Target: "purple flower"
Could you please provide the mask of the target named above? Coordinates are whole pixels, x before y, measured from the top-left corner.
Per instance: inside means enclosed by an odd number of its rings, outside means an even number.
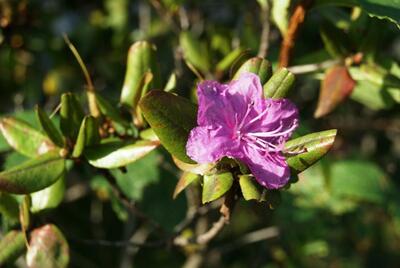
[[[225,156],[240,160],[247,165],[258,182],[265,187],[271,189],[280,188],[288,182],[290,175],[290,171],[282,152],[284,144],[298,125],[298,111],[295,105],[287,99],[263,99],[263,90],[258,76],[251,73],[243,73],[238,80],[234,80],[227,84],[221,84],[215,81],[205,81],[199,84],[197,90],[199,105],[197,121],[198,126],[191,130],[186,147],[188,156],[199,163],[215,162]]]

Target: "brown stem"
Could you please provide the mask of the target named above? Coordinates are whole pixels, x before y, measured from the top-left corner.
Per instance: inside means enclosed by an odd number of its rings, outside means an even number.
[[[307,9],[311,6],[313,0],[304,0],[299,2],[295,8],[293,13],[290,19],[288,29],[286,33],[282,42],[280,51],[279,60],[279,67],[285,67],[289,66],[291,53],[295,44],[295,39],[298,33],[300,27],[304,22],[305,17]]]

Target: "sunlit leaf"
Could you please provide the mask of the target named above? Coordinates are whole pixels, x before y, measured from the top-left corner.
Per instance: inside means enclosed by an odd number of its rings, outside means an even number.
[[[286,34],[288,26],[289,16],[289,11],[291,0],[273,0],[272,2],[272,6],[271,15],[273,20],[283,36]]]
[[[264,96],[268,98],[283,98],[287,95],[293,84],[295,80],[294,76],[288,69],[284,68],[280,68],[280,69],[276,71],[273,75],[263,86]]]
[[[55,148],[55,146],[51,140],[40,132],[32,127],[27,123],[21,120],[17,119],[13,117],[3,117],[0,121],[0,130],[10,146],[20,153],[31,158],[49,151]]]
[[[191,32],[185,31],[180,33],[180,45],[182,49],[184,58],[187,62],[202,71],[205,72],[209,71],[210,66],[207,47],[197,39],[195,37]]]
[[[43,210],[52,209],[57,207],[62,201],[64,197],[65,190],[66,184],[64,176],[61,176],[55,183],[48,187],[42,190],[35,192],[31,194],[31,207],[30,209],[32,213],[36,213]]]
[[[239,175],[239,182],[242,193],[245,200],[260,200],[262,192],[262,191],[259,186],[254,177],[250,175]]]
[[[312,165],[326,154],[331,148],[334,142],[338,130],[332,129],[334,130],[330,130],[312,133],[301,137],[290,140],[286,142],[284,151],[286,155],[286,160],[288,164],[293,171],[297,173],[301,172]]]
[[[27,251],[26,258],[26,262],[29,268],[54,267],[61,268],[68,267],[69,261],[69,247],[67,241],[62,233],[54,224],[48,224],[33,230],[30,235],[29,247]]]
[[[203,175],[212,169],[212,168],[216,165],[212,163],[198,164],[191,164],[184,162],[183,162],[178,159],[174,157],[173,156],[173,160],[177,167],[183,171],[192,173],[197,174]]]
[[[63,174],[65,161],[60,155],[58,150],[55,150],[39,156],[34,159],[29,160],[21,164],[0,173],[0,191],[18,194],[27,194],[41,190],[51,185]]]
[[[192,183],[200,179],[200,176],[197,174],[192,173],[188,172],[183,172],[176,186],[174,191],[173,196],[174,199],[187,187]]]
[[[244,73],[248,72],[253,73],[258,75],[260,79],[260,81],[262,85],[267,82],[267,81],[272,75],[272,67],[270,62],[262,58],[258,57],[253,57],[248,60],[242,64],[242,65],[236,72],[233,78],[234,79],[238,79],[241,74]]]
[[[203,204],[206,203],[213,201],[219,198],[225,194],[231,187],[233,183],[233,177],[231,173],[229,172],[224,172],[222,173],[217,173],[209,175],[205,175],[203,178],[203,182],[202,201]]]
[[[135,109],[141,97],[147,93],[148,85],[152,82],[154,87],[159,87],[157,81],[151,81],[154,79],[158,79],[158,72],[155,57],[156,57],[155,52],[156,51],[155,46],[145,41],[140,41],[135,43],[130,47],[127,58],[127,62],[125,78],[120,99],[121,103]]]
[[[238,48],[236,49],[235,49],[225,56],[221,61],[217,63],[216,67],[216,71],[221,72],[222,72],[230,68],[235,61],[242,55],[243,51],[242,49]]]
[[[156,148],[160,143],[156,141],[138,141],[131,144],[121,143],[106,143],[97,145],[93,147],[88,147],[85,153],[85,155],[91,165],[100,168],[104,168],[108,169],[121,167],[133,162],[143,157],[150,152]]]

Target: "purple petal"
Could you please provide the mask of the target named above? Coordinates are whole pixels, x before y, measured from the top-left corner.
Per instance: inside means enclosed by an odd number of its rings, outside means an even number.
[[[247,151],[247,155],[245,159],[241,160],[246,163],[259,184],[269,189],[275,189],[283,187],[289,181],[290,177],[290,170],[288,166],[284,157],[280,153],[262,154],[258,151],[250,147],[245,151]]]
[[[205,81],[197,85],[197,89],[199,109],[198,112],[197,121],[198,125],[203,126],[208,125],[230,127],[235,122],[233,122],[231,106],[225,95],[227,87],[227,85],[221,84],[215,81]]]
[[[186,147],[186,151],[188,156],[195,161],[199,163],[207,163],[214,162],[218,160],[224,156],[230,155],[231,150],[238,151],[237,146],[238,148],[239,144],[230,138],[230,133],[226,133],[226,130],[222,128],[214,129],[209,128],[211,127],[200,127],[195,128],[191,130],[188,141]]]
[[[257,110],[258,114],[262,114],[259,120],[257,120],[249,124],[246,130],[249,132],[270,132],[277,129],[281,129],[276,133],[278,134],[270,139],[275,140],[278,138],[285,141],[289,138],[297,127],[299,120],[299,116],[297,107],[291,101],[287,99],[263,99],[258,105],[254,107]]]

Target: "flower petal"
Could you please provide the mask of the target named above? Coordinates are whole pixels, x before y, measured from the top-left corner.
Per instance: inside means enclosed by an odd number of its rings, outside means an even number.
[[[253,108],[259,113],[258,120],[252,120],[247,124],[246,131],[250,133],[255,132],[259,133],[261,132],[265,132],[265,137],[272,141],[276,140],[285,141],[289,138],[297,127],[299,120],[299,116],[297,107],[291,101],[287,99],[263,99],[258,105]],[[267,135],[272,132],[276,133],[272,137]]]
[[[275,189],[283,187],[290,179],[290,170],[288,166],[284,157],[280,153],[262,154],[257,150],[247,146],[246,151],[246,158],[240,160],[246,163],[259,184],[269,189]]]
[[[186,151],[188,156],[195,161],[199,163],[207,163],[214,162],[218,160],[224,156],[230,155],[230,151],[239,151],[234,149],[240,145],[235,143],[235,141],[229,138],[231,134],[226,133],[226,129],[223,128],[213,129],[209,127],[200,127],[195,128],[191,130],[188,141],[186,147]]]
[[[203,126],[208,125],[217,126],[232,127],[233,121],[231,105],[229,103],[225,95],[227,87],[227,85],[221,84],[215,81],[205,81],[197,85],[198,102],[199,106],[197,121],[198,125]]]
[[[258,76],[249,72],[247,72],[240,75],[239,79],[231,81],[228,86],[228,93],[232,96],[238,96],[237,100],[245,101],[247,103],[252,103],[250,102],[256,103],[262,99],[262,95],[263,89],[260,80]]]

